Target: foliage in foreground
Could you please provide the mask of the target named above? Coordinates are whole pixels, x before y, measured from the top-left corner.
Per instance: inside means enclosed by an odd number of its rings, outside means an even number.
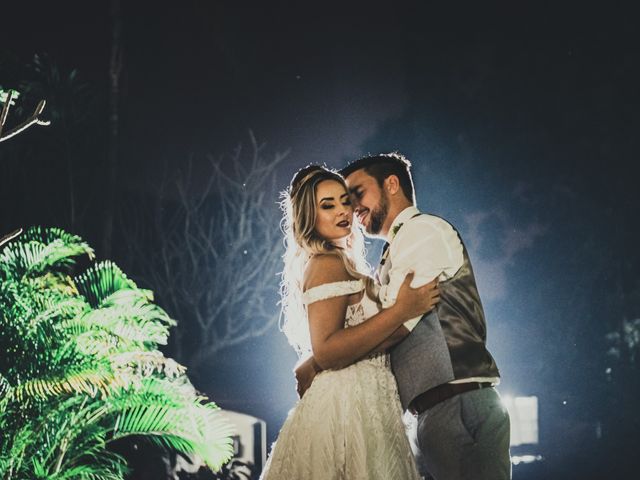
[[[93,249],[78,237],[57,229],[33,228],[0,248],[0,430],[0,479],[122,479],[128,470],[125,459],[109,450],[110,443],[128,436],[142,436],[164,447],[199,456],[211,469],[218,469],[232,454],[229,428],[220,417],[217,406],[195,392],[181,365],[163,355],[157,348],[159,344],[166,344],[169,328],[175,324],[162,309],[152,303],[152,292],[138,288],[115,264],[108,261],[95,263],[83,273],[75,276],[71,273],[77,257],[86,255],[93,259]]]

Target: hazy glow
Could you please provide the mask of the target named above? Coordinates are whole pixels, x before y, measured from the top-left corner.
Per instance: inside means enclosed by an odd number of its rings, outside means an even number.
[[[515,465],[518,465],[522,463],[526,464],[528,463],[532,463],[536,461],[540,461],[544,458],[540,455],[522,455],[518,456],[512,456],[511,459],[511,463]]]
[[[538,435],[538,400],[536,396],[520,397],[513,397],[506,395],[502,397],[502,401],[509,413],[511,422],[511,446],[516,446],[526,444],[538,444],[539,440]]]

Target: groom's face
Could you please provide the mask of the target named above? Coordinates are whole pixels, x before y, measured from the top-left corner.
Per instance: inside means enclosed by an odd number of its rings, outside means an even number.
[[[387,197],[375,178],[368,174],[364,169],[360,169],[353,172],[347,176],[346,181],[351,195],[351,199],[355,214],[361,224],[369,235],[379,235],[387,216],[389,206]]]

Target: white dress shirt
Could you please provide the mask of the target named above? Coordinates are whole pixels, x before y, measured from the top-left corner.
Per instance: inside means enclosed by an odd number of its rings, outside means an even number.
[[[463,246],[457,233],[450,224],[438,217],[426,214],[415,216],[421,212],[414,206],[410,206],[403,210],[396,218],[390,228],[389,240],[390,244],[385,255],[390,259],[391,267],[387,273],[388,281],[379,288],[379,298],[383,308],[387,308],[395,303],[401,285],[408,271],[414,271],[414,277],[411,286],[415,288],[424,285],[437,277],[442,281],[453,277],[463,264]],[[410,331],[416,326],[421,317],[417,317],[404,323],[405,327]]]

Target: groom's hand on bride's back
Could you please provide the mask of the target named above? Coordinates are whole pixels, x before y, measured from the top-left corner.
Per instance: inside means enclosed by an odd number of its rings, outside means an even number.
[[[297,365],[297,366],[294,370],[296,381],[296,388],[299,398],[301,398],[311,385],[316,375],[322,370],[313,357],[313,355]]]

